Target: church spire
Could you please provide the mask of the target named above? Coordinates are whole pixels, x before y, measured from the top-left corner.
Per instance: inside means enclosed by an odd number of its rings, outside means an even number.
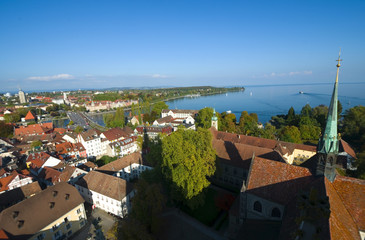
[[[317,147],[318,163],[316,171],[316,175],[323,175],[331,182],[333,182],[336,176],[336,170],[337,156],[339,149],[339,139],[337,131],[337,125],[338,91],[338,81],[340,62],[340,52],[339,54],[337,69],[336,80],[334,86],[333,92],[327,117],[326,126]]]
[[[217,129],[215,130],[218,130],[218,117],[217,119],[215,108],[213,110],[213,117],[211,119],[211,126]]]
[[[341,61],[340,56],[341,51],[340,49],[339,55],[337,67],[336,81],[335,82],[332,96],[328,113],[327,118],[326,126],[319,142],[318,147],[318,152],[326,154],[331,153],[337,154],[338,152],[339,146],[339,142],[337,130],[337,122],[338,94],[338,78],[339,74],[340,62]]]

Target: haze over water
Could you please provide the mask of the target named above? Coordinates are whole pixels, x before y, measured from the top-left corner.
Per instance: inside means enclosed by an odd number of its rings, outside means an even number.
[[[245,92],[231,92],[231,93],[200,97],[198,98],[184,98],[166,102],[170,109],[201,109],[205,107],[214,107],[219,113],[230,110],[235,114],[238,120],[242,111],[246,111],[249,113],[257,113],[260,122],[265,123],[269,121],[271,117],[280,114],[286,114],[292,105],[296,113],[300,113],[300,111],[304,105],[309,104],[312,108],[322,104],[329,105],[333,89],[333,82],[328,84],[306,85],[283,85],[249,86],[245,87]],[[343,111],[349,108],[359,105],[365,105],[365,97],[364,93],[365,87],[365,83],[340,84],[338,92],[340,102],[342,103]],[[303,94],[298,93],[302,90]]]

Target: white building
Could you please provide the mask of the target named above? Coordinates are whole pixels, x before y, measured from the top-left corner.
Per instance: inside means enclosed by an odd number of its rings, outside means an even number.
[[[97,131],[93,129],[91,129],[87,131],[79,134],[77,137],[77,142],[78,142],[82,143],[86,150],[87,156],[88,157],[96,156],[94,157],[100,156],[104,154],[102,147],[101,139]]]
[[[21,104],[28,102],[27,101],[26,97],[24,92],[20,89],[18,94],[19,96],[19,100]]]
[[[122,140],[115,141],[111,143],[109,143],[106,147],[106,154],[109,156],[123,156],[128,155],[138,150],[138,146],[135,140],[135,137],[130,137]]]
[[[105,211],[114,215],[122,218],[130,212],[131,208],[131,198],[135,195],[135,190],[133,190],[132,185],[123,179],[119,178],[96,171],[91,171],[86,175],[74,184],[82,196],[88,203],[92,204],[93,208],[97,207]]]
[[[161,116],[162,118],[168,116],[172,116],[174,118],[184,118],[184,119],[189,117],[190,115],[193,119],[198,113],[198,111],[196,110],[188,110],[170,109],[164,109],[163,111],[162,109]]]
[[[26,176],[22,174],[20,174],[15,171],[14,171],[2,178],[0,178],[0,194],[6,191],[14,189],[28,184],[33,182],[33,181],[32,177]]]

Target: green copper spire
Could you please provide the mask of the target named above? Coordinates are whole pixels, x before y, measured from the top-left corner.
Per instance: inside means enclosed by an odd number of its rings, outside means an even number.
[[[333,92],[327,117],[327,120],[325,129],[322,135],[318,145],[318,152],[327,154],[330,153],[338,153],[339,147],[339,140],[337,130],[337,118],[338,96],[338,80],[340,64],[341,58],[340,60],[340,55],[341,51],[340,51],[338,60],[337,69],[336,80],[334,86]]]
[[[213,113],[212,121],[217,121],[218,119],[217,118],[215,109],[214,108]]]

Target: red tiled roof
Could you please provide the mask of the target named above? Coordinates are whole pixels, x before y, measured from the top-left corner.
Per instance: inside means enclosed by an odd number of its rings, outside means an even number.
[[[292,143],[257,137],[249,136],[226,132],[218,131],[214,128],[209,128],[214,138],[220,140],[228,141],[233,143],[237,143],[254,146],[264,148],[275,150],[284,155],[287,153],[291,154],[296,149],[300,149],[302,150],[316,152],[316,146]]]
[[[40,160],[45,161],[51,156],[48,153],[44,152],[35,152],[37,153],[33,153],[29,155],[26,161],[27,162],[29,162],[35,160]]]
[[[326,189],[327,196],[329,197],[329,201],[331,214],[330,215],[329,224],[331,239],[361,239],[355,222],[347,210],[345,206],[346,204],[340,196],[331,182],[326,178],[324,178]]]
[[[110,141],[113,141],[118,139],[122,137],[125,137],[123,138],[130,136],[120,128],[118,126],[117,128],[113,128],[108,130],[108,131],[103,132],[104,136]]]
[[[0,229],[0,240],[5,240],[9,239],[9,237],[3,229]]]
[[[27,115],[25,116],[25,120],[35,120],[36,118],[32,113],[31,111],[28,111]]]
[[[295,197],[302,187],[308,184],[314,180],[314,178],[308,169],[276,161],[269,160],[259,157],[255,157],[252,161],[247,182],[247,192],[278,203],[286,204]]]
[[[53,129],[53,124],[52,122],[50,123],[43,123],[30,125],[26,126],[22,126],[18,128],[15,128],[14,135],[17,136],[23,136],[32,135],[43,134],[51,132]]]
[[[334,182],[332,184],[334,188],[338,194],[347,210],[355,221],[356,224],[361,231],[365,231],[365,180],[363,180],[342,176],[337,175]]]
[[[340,141],[340,151],[343,151],[350,155],[352,157],[356,159],[357,159],[355,151],[353,150],[347,142],[342,139]]]
[[[61,172],[50,167],[44,167],[38,175],[39,178],[45,179],[45,180],[53,183],[60,182],[60,178]]]
[[[64,128],[54,128],[54,132],[57,132],[62,135],[66,133],[67,130]]]
[[[248,170],[250,166],[251,160],[254,154],[263,158],[267,158],[278,161],[283,161],[280,155],[271,149],[265,148],[249,145],[237,143],[233,143],[229,141],[226,141],[213,139],[212,142],[213,147],[216,151],[217,156],[220,158],[220,162],[237,167],[243,168]]]
[[[140,153],[136,152],[116,160],[103,166],[98,168],[97,171],[106,172],[117,172],[122,169],[129,166],[130,164],[134,163],[138,163],[142,164],[143,163],[142,156]]]

